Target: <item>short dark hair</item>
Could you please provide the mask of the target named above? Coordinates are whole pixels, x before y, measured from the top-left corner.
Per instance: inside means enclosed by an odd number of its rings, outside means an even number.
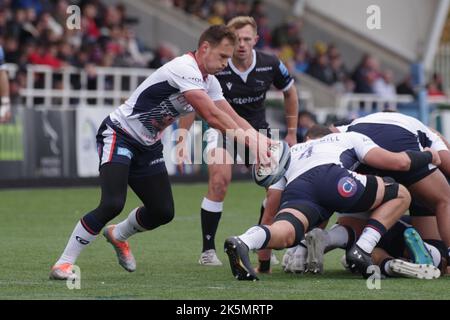
[[[320,138],[329,134],[333,133],[327,126],[321,125],[315,124],[317,125],[313,125],[310,129],[309,128],[305,134],[305,137],[307,137],[311,139],[315,139]]]
[[[303,110],[298,112],[298,115],[299,119],[301,117],[308,117],[312,120],[317,123],[316,116],[311,112],[307,110]]]
[[[211,26],[202,33],[199,39],[198,43],[198,47],[200,47],[203,42],[206,41],[210,43],[212,47],[219,45],[224,38],[225,38],[229,39],[232,44],[234,45],[236,41],[236,37],[232,29],[222,24],[223,25],[215,25]]]

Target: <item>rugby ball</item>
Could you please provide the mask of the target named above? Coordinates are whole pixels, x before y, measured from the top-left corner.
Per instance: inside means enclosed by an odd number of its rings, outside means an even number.
[[[269,150],[271,151],[271,166],[265,166],[258,164],[254,164],[252,170],[252,175],[255,182],[257,185],[267,188],[271,185],[279,181],[283,177],[289,166],[290,162],[290,148],[286,141],[279,141],[279,143],[270,146]]]

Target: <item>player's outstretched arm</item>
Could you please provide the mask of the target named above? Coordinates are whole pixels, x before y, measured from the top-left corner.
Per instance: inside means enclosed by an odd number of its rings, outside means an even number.
[[[178,119],[178,127],[179,129],[190,130],[191,127],[195,119],[196,112],[192,112]]]
[[[436,151],[429,148],[422,152],[416,151],[398,152],[400,153],[391,152],[380,147],[376,147],[367,152],[363,160],[367,164],[372,167],[383,170],[398,171],[413,171],[429,164],[440,165],[440,160],[439,155]]]
[[[256,155],[260,163],[265,164],[269,164],[268,152],[260,149],[264,147],[266,149],[271,143],[270,139],[260,134],[255,130],[244,120],[238,120],[239,124],[236,123],[230,115],[218,108],[204,90],[190,90],[183,93],[187,101],[204,120],[207,121],[210,126],[221,131],[222,133],[226,134],[226,130],[233,130],[235,136],[238,143],[247,145],[252,152]],[[243,128],[238,124],[245,126]]]
[[[221,110],[230,116],[242,129],[247,130],[254,130],[252,126],[243,118],[239,116],[229,103],[225,100],[217,100],[219,101],[215,101],[216,106]],[[258,132],[258,135],[262,136],[264,140],[265,136]]]
[[[195,119],[195,112],[192,112],[178,119],[178,131],[177,129],[178,134],[176,142],[176,162],[179,173],[184,173],[184,164],[190,164],[189,153],[187,150],[187,146],[186,141],[187,143],[188,133],[190,128]]]

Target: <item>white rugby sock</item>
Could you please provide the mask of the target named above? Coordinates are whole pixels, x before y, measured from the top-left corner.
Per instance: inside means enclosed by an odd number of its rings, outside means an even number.
[[[136,217],[137,211],[138,213],[139,208],[134,208],[136,209],[133,209],[125,220],[117,224],[115,228],[113,230],[113,237],[119,241],[125,241],[130,237],[136,233],[146,231],[146,229],[141,226],[138,222]]]
[[[267,239],[267,233],[265,229],[259,226],[254,226],[249,229],[243,234],[238,237],[247,245],[247,246],[250,250],[257,249],[261,249],[266,241]]]
[[[361,235],[356,244],[363,250],[367,253],[371,254],[373,250],[379,241],[381,237],[381,234],[376,230],[370,227],[365,227]]]
[[[61,256],[55,265],[59,265],[65,263],[74,264],[76,260],[80,254],[82,250],[94,240],[96,239],[97,235],[94,235],[88,232],[81,223],[80,220],[75,227],[63,252]]]

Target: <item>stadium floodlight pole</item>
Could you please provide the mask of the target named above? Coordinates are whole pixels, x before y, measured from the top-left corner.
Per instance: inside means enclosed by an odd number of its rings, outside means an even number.
[[[416,89],[417,95],[417,101],[419,109],[419,120],[429,126],[429,106],[427,100],[427,92],[425,84],[425,75],[424,66],[422,62],[417,62],[412,64],[411,69],[411,73],[413,78],[413,82]]]

